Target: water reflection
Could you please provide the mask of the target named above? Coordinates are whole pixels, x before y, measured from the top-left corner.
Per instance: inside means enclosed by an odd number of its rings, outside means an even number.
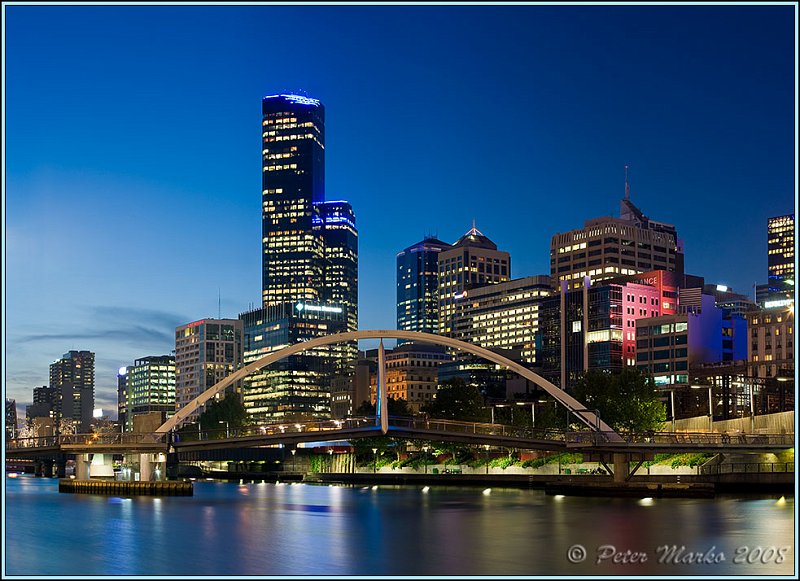
[[[794,569],[794,497],[754,499],[608,499],[546,496],[539,491],[493,488],[487,495],[482,488],[352,487],[196,482],[194,497],[132,498],[58,494],[57,481],[21,477],[6,482],[6,573],[13,575],[397,575],[526,575],[789,575]],[[726,560],[713,562],[722,553]]]

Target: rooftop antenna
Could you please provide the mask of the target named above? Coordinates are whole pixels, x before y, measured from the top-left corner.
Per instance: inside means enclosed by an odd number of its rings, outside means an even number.
[[[218,287],[218,319],[221,319],[221,294],[220,287]]]
[[[625,200],[630,200],[630,187],[629,183],[628,172],[629,167],[630,166],[626,165],[624,166],[625,170]]]

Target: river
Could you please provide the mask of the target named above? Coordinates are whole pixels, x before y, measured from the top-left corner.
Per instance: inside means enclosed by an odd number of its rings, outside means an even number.
[[[393,486],[363,487],[298,484],[195,482],[194,497],[115,497],[58,493],[57,480],[23,476],[5,479],[5,575],[36,576],[141,575],[386,576],[719,575],[789,575],[795,572],[794,498],[638,499],[547,496],[542,491],[507,488]]]

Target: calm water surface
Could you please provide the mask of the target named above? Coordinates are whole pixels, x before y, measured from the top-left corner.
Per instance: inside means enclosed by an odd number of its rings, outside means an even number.
[[[581,575],[792,575],[795,558],[794,498],[779,503],[776,498],[658,499],[654,500],[552,497],[538,491],[493,488],[487,495],[481,488],[430,488],[426,493],[418,486],[363,488],[359,487],[196,482],[194,497],[114,497],[57,493],[57,480],[23,477],[6,480],[5,513],[6,575],[215,575],[421,575],[495,575],[500,576]],[[691,553],[700,553],[709,563],[680,563]],[[676,547],[671,556],[665,554],[661,546]]]

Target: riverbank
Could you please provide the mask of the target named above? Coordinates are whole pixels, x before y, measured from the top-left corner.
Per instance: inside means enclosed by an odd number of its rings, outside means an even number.
[[[581,496],[660,497],[710,498],[717,494],[756,495],[776,494],[794,495],[794,473],[759,474],[689,475],[667,476],[663,475],[633,476],[628,482],[615,483],[610,475],[504,474],[490,473],[482,474],[447,473],[391,473],[377,472],[284,474],[276,473],[269,474],[257,473],[248,474],[216,472],[203,474],[218,480],[298,482],[360,486],[389,485],[501,487],[506,488],[541,489],[548,493]]]

